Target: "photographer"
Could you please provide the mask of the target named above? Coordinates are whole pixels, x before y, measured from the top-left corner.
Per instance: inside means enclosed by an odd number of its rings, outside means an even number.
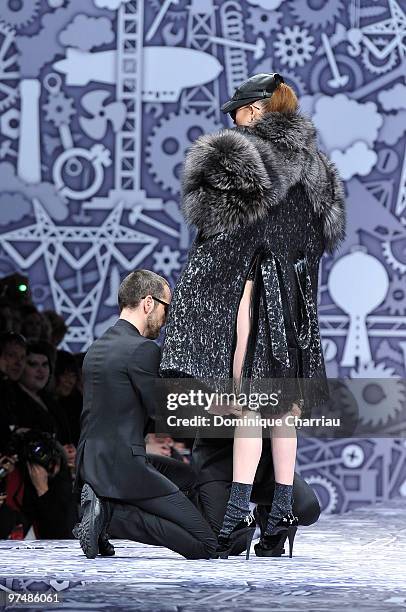
[[[14,510],[6,504],[7,498],[7,476],[13,472],[17,458],[16,454],[12,457],[0,455],[0,539],[5,539],[10,535],[14,527],[22,520],[18,512]]]
[[[19,456],[13,470],[6,475],[5,501],[2,502],[10,510],[21,514],[25,537],[31,524],[37,539],[62,539],[71,538],[71,531],[76,518],[75,513],[75,506],[72,494],[71,478],[67,464],[63,447],[47,433],[32,430],[23,433],[13,435],[10,450]],[[2,537],[8,537],[4,534],[3,511],[0,515]]]

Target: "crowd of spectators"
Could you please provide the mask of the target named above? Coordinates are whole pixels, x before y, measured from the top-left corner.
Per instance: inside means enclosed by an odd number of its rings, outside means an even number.
[[[60,539],[73,538],[72,529],[79,516],[79,505],[72,492],[76,452],[80,432],[80,416],[82,408],[82,364],[85,353],[72,353],[61,348],[68,329],[62,316],[51,310],[39,311],[32,301],[27,280],[22,280],[17,274],[0,280],[0,539]],[[189,450],[184,442],[150,433],[146,438],[147,452],[171,457],[188,462]]]

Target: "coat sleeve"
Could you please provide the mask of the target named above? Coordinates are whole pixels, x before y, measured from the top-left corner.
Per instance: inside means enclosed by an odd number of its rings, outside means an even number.
[[[321,216],[323,224],[323,231],[326,251],[332,254],[339,245],[345,239],[346,227],[345,189],[337,168],[333,162],[324,153],[316,149],[309,152],[307,162],[304,166],[301,181],[304,186],[308,196],[312,202],[315,212]]]
[[[132,386],[140,394],[142,403],[149,417],[153,419],[163,399],[158,392],[162,387],[157,382],[159,378],[158,370],[161,357],[161,349],[155,342],[146,340],[132,353],[128,365],[128,372]]]
[[[189,149],[186,156],[181,179],[182,195],[181,209],[188,224],[196,226],[202,238],[206,238],[223,231],[232,231],[242,225],[253,222],[264,217],[271,206],[278,202],[278,193],[277,184],[272,184],[259,151],[247,137],[233,129],[223,129],[218,132],[199,137]]]

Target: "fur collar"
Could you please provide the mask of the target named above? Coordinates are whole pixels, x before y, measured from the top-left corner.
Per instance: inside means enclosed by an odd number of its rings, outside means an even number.
[[[277,147],[284,148],[293,151],[299,151],[310,147],[313,148],[316,146],[316,129],[309,117],[296,111],[289,113],[272,112],[266,113],[251,125],[245,126],[239,126],[234,129],[248,136],[253,135],[272,143]]]
[[[281,205],[289,189],[300,181],[316,212],[322,217],[326,248],[331,253],[345,237],[345,200],[343,186],[337,170],[332,162],[317,148],[316,129],[310,118],[296,111],[292,113],[267,113],[251,125],[226,128],[214,133],[201,136],[193,144],[187,153],[182,175],[182,211],[188,223],[197,227],[204,239],[222,231],[231,231],[265,217],[272,206]]]

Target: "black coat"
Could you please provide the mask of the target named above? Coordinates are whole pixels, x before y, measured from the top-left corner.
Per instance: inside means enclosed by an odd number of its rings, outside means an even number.
[[[220,381],[231,377],[237,312],[245,281],[251,264],[257,256],[254,278],[253,315],[254,342],[248,352],[244,373],[253,380],[281,377],[308,378],[319,382],[307,390],[303,416],[309,416],[311,407],[322,403],[328,396],[317,314],[318,275],[320,258],[326,250],[331,254],[345,236],[345,210],[343,186],[335,166],[317,147],[315,127],[309,118],[299,113],[267,113],[251,126],[231,128],[199,137],[190,148],[186,157],[182,179],[182,209],[187,222],[197,228],[198,234],[191,248],[188,260],[175,288],[168,317],[160,371],[163,376],[190,376],[204,380],[213,379]]]
[[[142,336],[134,325],[124,319],[120,319],[90,346],[83,363],[83,410],[81,416],[81,432],[77,450],[75,492],[79,491],[84,482],[90,483],[97,495],[125,500],[142,499],[164,495],[178,491],[178,487],[152,467],[146,456],[144,437],[150,426],[150,420],[156,413],[158,398],[155,387],[161,353],[160,347],[153,341]]]
[[[72,538],[72,529],[74,525],[74,501],[72,493],[72,480],[70,471],[66,464],[63,462],[60,470],[54,477],[48,479],[48,491],[39,497],[25,469],[25,480],[23,502],[21,510],[24,516],[28,518],[30,522],[35,522],[38,533],[40,539],[67,539]]]

